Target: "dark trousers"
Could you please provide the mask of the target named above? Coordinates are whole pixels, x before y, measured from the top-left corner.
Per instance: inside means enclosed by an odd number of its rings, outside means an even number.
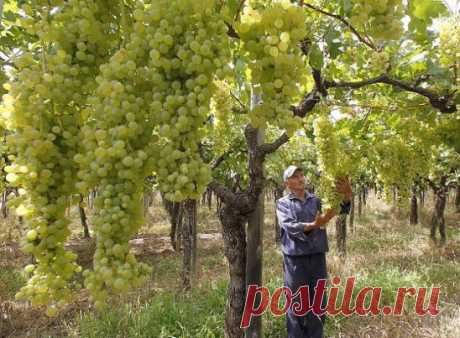
[[[294,295],[300,286],[308,285],[309,290],[310,302],[312,305],[315,292],[314,288],[318,279],[327,279],[327,274],[325,253],[318,253],[304,256],[292,256],[284,255],[284,285],[290,289]],[[325,315],[319,317],[315,315],[310,311],[304,316],[296,316],[290,308],[286,314],[288,338],[323,338],[323,327],[325,319]],[[323,298],[323,308],[326,303],[326,294]],[[293,298],[294,303],[296,298]]]

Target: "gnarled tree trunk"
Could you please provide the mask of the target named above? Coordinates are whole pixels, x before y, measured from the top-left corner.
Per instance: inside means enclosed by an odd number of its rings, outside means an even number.
[[[250,285],[253,284],[261,286],[262,284],[262,274],[263,266],[262,268],[263,256],[263,236],[264,214],[264,194],[261,194],[257,203],[256,209],[251,214],[248,220],[247,235],[247,254],[246,277],[246,285]],[[262,317],[256,317],[251,320],[250,326],[245,330],[245,338],[260,338],[262,335]],[[259,293],[255,300],[255,306],[258,307],[261,301]]]
[[[358,217],[361,217],[362,215],[362,194],[360,190],[358,193]]]
[[[242,216],[238,211],[230,205],[223,204],[219,212],[219,218],[221,222],[224,245],[224,253],[228,261],[230,278],[228,289],[228,298],[226,307],[225,330],[225,338],[242,338],[244,333],[240,326],[244,308],[244,304],[246,296],[246,240],[245,225],[247,218]]]
[[[283,197],[284,186],[280,185],[274,189],[275,201],[275,222],[274,226],[275,234],[275,241],[276,243],[280,243],[280,239],[281,233],[277,215],[276,214],[276,203],[279,199]]]
[[[184,245],[183,260],[182,282],[184,290],[188,290],[191,289],[193,280],[196,273],[196,249],[197,247],[196,242],[197,232],[196,234],[197,220],[197,201],[195,200],[188,199],[183,202],[184,207],[185,221],[182,227],[183,247]]]
[[[352,193],[351,203],[350,212],[349,225],[351,234],[352,233],[354,233],[354,227],[355,209],[355,193]]]
[[[3,218],[7,218],[8,216],[7,198],[8,194],[8,189],[7,189],[2,193],[1,210]]]
[[[207,191],[207,205],[209,210],[211,210],[212,202],[212,194],[213,194],[212,190],[208,188]]]
[[[435,195],[435,204],[432,215],[430,236],[432,240],[436,241],[436,229],[439,228],[440,238],[440,243],[444,245],[446,241],[445,224],[445,220],[444,215],[446,204],[447,187],[446,185],[447,177],[443,176],[439,185],[440,186],[436,186],[432,185],[433,190]]]
[[[163,205],[169,216],[171,225],[170,237],[172,246],[175,251],[180,251],[181,246],[182,230],[184,208],[183,207],[183,203],[177,202],[172,202],[167,200],[164,196],[164,194],[161,194],[162,200]]]
[[[78,205],[80,218],[84,231],[84,238],[90,238],[89,228],[88,227],[86,214],[83,205],[84,199],[82,194],[80,194],[80,200]]]
[[[420,206],[422,207],[424,206],[425,198],[425,189],[421,188],[420,191]]]
[[[411,225],[415,225],[418,224],[418,207],[417,198],[416,189],[414,186],[412,189],[411,205],[410,212],[410,223]]]
[[[347,215],[345,214],[341,214],[337,216],[336,223],[336,235],[337,249],[338,253],[341,257],[345,257],[346,255],[346,223]]]
[[[456,212],[459,213],[460,213],[460,182],[457,182],[456,189],[456,193],[455,202]]]

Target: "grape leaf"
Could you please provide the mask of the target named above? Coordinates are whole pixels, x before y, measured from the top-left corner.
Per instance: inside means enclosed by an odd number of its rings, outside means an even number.
[[[312,67],[316,69],[321,69],[324,64],[323,54],[322,52],[316,44],[311,47],[311,48],[309,56],[309,62]]]

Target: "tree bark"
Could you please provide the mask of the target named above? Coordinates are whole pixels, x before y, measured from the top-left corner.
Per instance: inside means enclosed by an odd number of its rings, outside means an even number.
[[[425,189],[421,188],[420,193],[420,206],[422,207],[424,206],[425,198]]]
[[[439,228],[440,238],[440,243],[441,245],[445,244],[446,240],[445,225],[445,220],[444,215],[446,204],[446,200],[447,188],[445,183],[447,179],[443,177],[439,186],[433,188],[435,196],[435,205],[433,211],[431,222],[431,227],[430,236],[432,240],[436,242],[436,228]]]
[[[397,209],[399,204],[398,205],[398,201],[397,198],[398,200],[397,190],[394,186],[392,189],[393,193],[393,208],[396,209]]]
[[[207,191],[207,205],[209,210],[211,210],[212,202],[212,194],[213,194],[211,189],[208,188]]]
[[[410,219],[410,223],[411,225],[415,225],[418,224],[418,207],[416,190],[415,185],[412,189],[411,206]]]
[[[246,277],[246,285],[254,284],[262,287],[263,253],[263,236],[264,214],[264,194],[261,194],[258,199],[256,208],[253,213],[249,216],[247,231],[247,254]],[[262,338],[262,320],[261,316],[252,318],[250,325],[245,331],[245,338]],[[255,306],[258,307],[261,300],[259,293],[255,300]]]
[[[355,193],[352,193],[351,203],[350,212],[349,222],[350,232],[353,233],[354,233],[354,227],[355,209]]]
[[[90,235],[88,226],[87,221],[87,217],[83,206],[84,198],[82,194],[80,194],[80,201],[78,205],[80,218],[84,231],[84,238],[91,238]]]
[[[169,216],[171,225],[170,236],[172,248],[176,251],[180,251],[181,245],[182,232],[183,216],[184,211],[183,208],[183,204],[179,202],[174,202],[168,201],[165,197],[164,199],[164,194],[161,194],[162,201],[163,205]]]
[[[196,266],[196,233],[197,211],[197,201],[195,200],[188,199],[184,201],[185,217],[185,221],[182,227],[184,252],[183,253],[183,260],[182,283],[184,290],[190,290],[194,279]]]
[[[280,243],[281,238],[280,240],[281,234],[280,227],[279,225],[278,218],[276,215],[276,204],[279,199],[282,198],[283,194],[284,188],[281,184],[280,186],[276,187],[274,191],[275,199],[275,222],[274,226],[275,232],[275,243]]]
[[[367,187],[363,187],[362,191],[363,197],[363,206],[366,206],[367,204]]]
[[[459,213],[460,213],[460,182],[457,182],[456,191],[455,204],[456,212]]]
[[[336,223],[336,231],[337,249],[339,256],[344,257],[346,256],[346,219],[347,215],[345,214],[341,214],[337,216]]]
[[[2,194],[1,210],[3,218],[7,218],[8,216],[7,199],[8,193],[8,189],[6,189]]]
[[[224,253],[228,261],[230,278],[228,289],[228,298],[226,307],[225,328],[225,338],[242,338],[244,333],[240,326],[243,313],[246,294],[246,241],[245,224],[247,219],[231,206],[224,203],[219,211],[219,216],[222,226],[222,230],[224,245]]]
[[[361,217],[362,215],[362,195],[360,191],[358,194],[358,217]]]
[[[263,144],[265,133],[263,129],[259,128],[254,130],[246,130],[246,137],[248,142],[249,166],[249,173],[251,178],[250,187],[255,197],[254,204],[254,211],[249,215],[247,231],[247,254],[246,277],[246,287],[251,284],[262,285],[263,230],[264,222],[264,196],[263,183],[257,188],[255,183],[260,179],[264,180],[264,158],[259,157],[257,151],[257,147]],[[252,319],[250,325],[245,331],[245,338],[262,338],[262,317],[259,316]],[[253,93],[251,103],[251,109],[254,109],[255,105],[259,103],[260,97]],[[257,295],[255,302],[256,306],[260,305],[261,298]]]

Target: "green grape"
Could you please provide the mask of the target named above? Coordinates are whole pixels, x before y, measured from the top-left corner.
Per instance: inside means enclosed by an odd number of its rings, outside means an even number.
[[[76,255],[66,250],[64,246],[70,232],[65,214],[69,198],[75,192],[76,164],[73,159],[77,151],[79,142],[79,129],[82,123],[81,111],[86,104],[84,97],[94,91],[94,75],[112,47],[114,13],[106,7],[107,3],[89,0],[70,0],[65,2],[59,1],[32,1],[25,5],[20,24],[24,30],[37,34],[40,46],[47,46],[39,55],[27,50],[14,60],[17,71],[8,89],[3,109],[10,114],[6,124],[14,133],[7,137],[8,146],[15,155],[8,169],[8,182],[26,192],[18,198],[16,213],[23,216],[29,229],[22,240],[23,250],[34,255],[36,264],[27,266],[26,271],[33,275],[17,295],[17,299],[29,299],[33,305],[48,305],[47,313],[54,316],[61,307],[71,299],[72,293],[78,286],[73,277],[81,268],[76,264]],[[77,46],[83,51],[74,55]],[[54,6],[59,6],[59,11],[55,10]]]
[[[159,156],[165,160],[157,162],[156,169],[160,188],[168,199],[178,201],[188,198],[197,198],[202,195],[211,177],[210,171],[197,152],[198,146],[204,135],[204,126],[211,110],[211,99],[216,93],[216,86],[214,80],[223,79],[229,71],[229,43],[223,18],[214,11],[215,2],[201,1],[159,1],[150,7],[148,17],[152,17],[153,13],[160,14],[162,21],[147,22],[154,29],[162,24],[166,32],[162,34],[156,34],[150,39],[149,46],[159,49],[160,53],[149,53],[154,58],[150,60],[149,68],[154,76],[160,80],[152,87],[158,97],[155,101],[163,106],[163,111],[160,121],[160,134],[165,145]],[[187,174],[186,184],[183,176],[175,175],[178,167],[182,167]],[[168,42],[169,49],[163,51],[160,49],[165,38]],[[173,63],[175,70],[170,70]],[[193,17],[189,13],[196,13]],[[176,29],[178,25],[182,28]]]
[[[373,71],[380,74],[380,73],[384,72],[388,69],[390,62],[390,57],[388,53],[384,51],[378,52],[376,52],[372,51],[371,59],[370,60],[369,64],[369,68]]]
[[[350,2],[352,3],[351,17],[351,21],[353,25],[365,32],[372,37],[378,40],[396,40],[400,38],[403,32],[403,26],[402,19],[404,15],[404,4],[402,0],[387,0],[383,1],[375,0],[354,0]]]
[[[225,137],[221,137],[224,135],[232,128],[230,124],[230,119],[232,112],[232,104],[230,94],[231,89],[229,84],[224,81],[216,81],[215,86],[216,86],[216,90],[215,94],[212,99],[211,105],[211,109],[214,113],[216,118],[214,124],[214,128],[209,132],[216,136],[211,138],[216,141],[215,147],[217,152],[222,153],[226,151],[229,145]],[[181,166],[181,170],[183,173],[187,172],[187,166]]]
[[[427,177],[429,170],[429,164],[432,151],[414,138],[409,139],[396,135],[386,138],[373,146],[375,153],[375,157],[373,164],[377,174],[377,179],[384,191],[385,196],[389,201],[392,196],[392,189],[397,188],[400,203],[407,202],[411,194],[412,185],[417,177]]]
[[[440,39],[440,48],[439,48],[441,55],[440,61],[444,66],[449,67],[453,66],[454,67],[459,68],[460,52],[460,25],[459,21],[460,17],[458,14],[457,16],[445,21],[440,26],[440,31],[439,35]]]
[[[319,188],[325,209],[331,208],[335,210],[339,209],[342,198],[336,191],[335,182],[339,178],[351,175],[353,170],[353,158],[340,141],[337,130],[329,118],[327,114],[323,114],[314,120],[314,129],[315,143],[318,159],[318,166],[321,173]]]
[[[180,201],[186,198],[199,198],[211,178],[210,171],[199,155],[198,146],[204,135],[203,127],[210,111],[210,103],[215,91],[214,80],[228,73],[229,54],[227,28],[223,20],[215,11],[215,2],[206,1],[163,1],[154,2],[148,6],[141,2],[136,4],[134,28],[126,42],[110,59],[106,64],[101,65],[95,93],[89,100],[91,104],[89,113],[96,123],[82,127],[82,151],[73,158],[79,165],[77,188],[81,191],[97,186],[100,193],[95,201],[95,214],[93,221],[97,242],[94,258],[94,270],[85,273],[85,284],[98,308],[102,307],[110,293],[118,293],[141,283],[146,279],[150,270],[145,264],[139,264],[129,249],[128,241],[144,222],[141,200],[144,188],[144,178],[155,171],[160,188],[169,200]],[[178,174],[178,168],[182,168],[183,175]]]
[[[300,97],[300,84],[305,76],[306,66],[298,45],[301,40],[307,37],[305,26],[306,17],[304,12],[301,8],[286,2],[277,2],[263,7],[259,6],[255,9],[249,6],[245,8],[240,21],[236,27],[241,39],[241,49],[248,55],[249,61],[250,79],[255,88],[262,96],[262,102],[251,111],[249,116],[252,125],[256,127],[263,127],[269,122],[282,128],[291,136],[300,125],[300,119],[292,114],[291,107]]]

